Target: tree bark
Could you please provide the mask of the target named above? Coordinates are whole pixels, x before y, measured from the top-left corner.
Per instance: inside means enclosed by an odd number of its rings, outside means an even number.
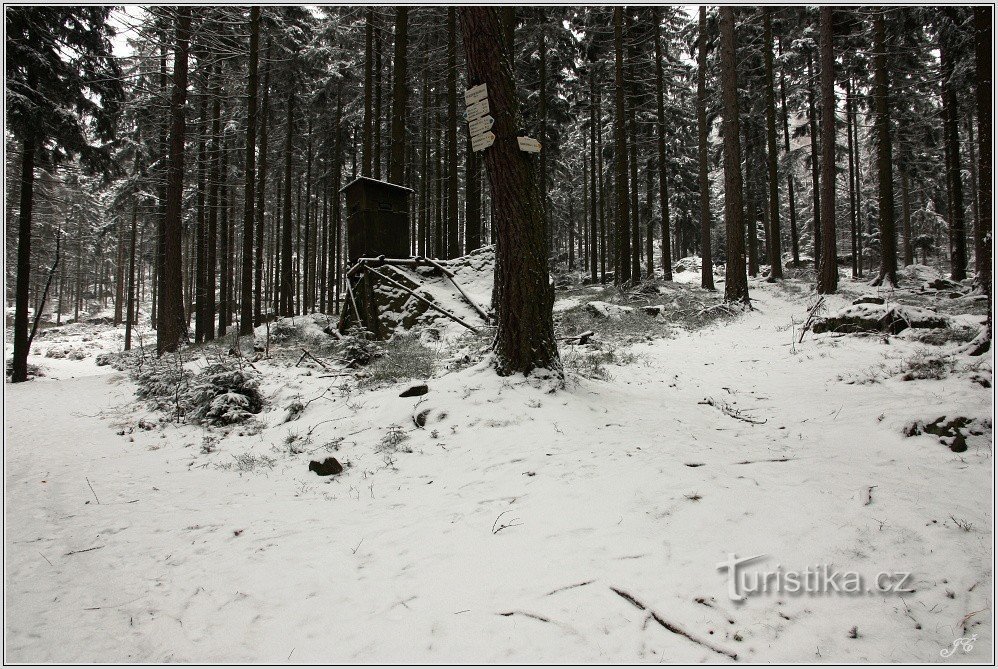
[[[255,168],[256,148],[257,102],[260,17],[260,7],[253,5],[250,10],[250,31],[247,100],[247,116],[245,156],[244,196],[243,219],[243,241],[241,265],[241,286],[239,336],[248,336],[253,334],[253,280],[254,258],[253,250],[254,242],[256,172]]]
[[[554,290],[550,280],[544,231],[540,218],[539,196],[529,154],[520,151],[516,137],[521,124],[518,99],[510,62],[505,58],[498,10],[490,7],[462,6],[460,10],[460,23],[467,57],[469,85],[486,84],[495,122],[493,131],[496,136],[495,144],[484,151],[484,161],[489,178],[498,256],[496,281],[503,286],[496,306],[497,330],[493,346],[496,370],[501,376],[519,373],[528,374],[537,369],[544,369],[561,379],[562,371],[553,329],[552,313]]]
[[[967,255],[966,250],[966,235],[963,193],[963,182],[961,170],[959,126],[958,119],[959,113],[956,86],[953,80],[956,68],[957,48],[955,35],[957,18],[956,9],[948,7],[943,10],[945,21],[941,31],[940,54],[942,77],[942,100],[944,124],[944,134],[949,156],[948,173],[948,181],[950,185],[950,207],[951,213],[950,228],[952,241],[951,272],[953,280],[958,281],[966,278]]]
[[[657,6],[652,9],[655,33],[656,100],[657,106],[656,132],[657,138],[659,177],[659,190],[661,225],[661,251],[664,280],[669,281],[673,280],[671,258],[669,208],[668,181],[666,153],[664,91],[664,76],[662,62],[664,55],[662,46],[661,27],[661,9]]]
[[[793,267],[799,267],[800,263],[799,244],[799,234],[797,224],[797,219],[793,170],[789,168],[787,172],[788,192],[788,204],[791,232],[791,241],[792,263]],[[784,141],[784,152],[789,155],[791,149],[789,127],[789,118],[787,106],[785,86],[785,66],[781,66],[780,73],[780,86],[782,118]],[[780,40],[780,50],[782,56],[782,40]]]
[[[28,309],[31,266],[31,225],[32,219],[35,149],[35,137],[29,130],[21,141],[21,183],[17,257],[17,279],[15,293],[14,343],[12,357],[11,381],[15,383],[27,381],[28,335]],[[33,82],[34,77],[28,79]]]
[[[873,285],[880,285],[886,282],[891,286],[897,286],[897,261],[892,168],[892,155],[889,110],[889,83],[887,65],[888,56],[886,27],[884,14],[887,9],[882,9],[873,15],[874,36],[874,101],[875,107],[874,130],[876,141],[881,248],[881,265],[878,277],[874,280]]]
[[[459,235],[458,194],[459,187],[458,174],[457,129],[457,65],[456,56],[457,44],[456,7],[450,6],[448,11],[447,78],[447,197],[447,258],[454,258],[461,255]]]
[[[284,180],[284,193],[281,253],[280,275],[280,312],[282,316],[289,317],[293,315],[294,305],[294,271],[292,265],[292,175],[294,140],[294,113],[295,97],[293,89],[288,99],[287,114],[287,129],[285,153]]]
[[[615,6],[614,12],[615,56],[615,84],[614,153],[616,169],[614,185],[617,199],[616,226],[617,242],[615,284],[624,285],[631,281],[629,196],[628,181],[628,159],[625,105],[623,26],[623,7]]]
[[[176,351],[186,330],[183,302],[182,267],[181,247],[182,239],[182,207],[184,164],[184,146],[186,126],[185,112],[187,99],[188,57],[192,16],[191,7],[177,7],[176,48],[173,75],[173,87],[170,105],[170,142],[165,215],[163,222],[163,249],[160,285],[162,310],[157,331],[157,354]]]
[[[976,5],[974,13],[975,60],[977,114],[978,130],[977,138],[978,148],[979,215],[982,232],[982,260],[977,281],[988,296],[987,336],[990,342],[993,332],[992,313],[992,214],[992,167],[992,61],[992,8]]]
[[[255,231],[256,235],[253,322],[254,326],[260,326],[263,322],[264,243],[266,192],[266,181],[268,162],[269,97],[270,91],[271,53],[271,38],[268,34],[265,62],[266,67],[263,79],[263,94],[260,123],[260,138],[259,151],[260,163],[258,172],[257,201],[255,210],[256,218]]]
[[[362,142],[362,161],[361,176],[372,177],[372,149],[373,127],[372,111],[373,101],[373,41],[375,17],[373,7],[368,7],[366,14],[365,31],[364,87],[363,137]]]
[[[723,6],[719,8],[720,16],[721,50],[720,54],[723,112],[723,121],[722,125],[724,157],[726,248],[726,272],[725,301],[750,304],[746,270],[744,209],[742,199],[741,149],[738,111],[734,11],[731,6]]]
[[[396,10],[394,56],[393,95],[390,137],[390,155],[388,181],[401,185],[404,179],[405,157],[405,125],[408,90],[407,72],[408,26],[408,8],[400,5]]]
[[[812,177],[812,230],[814,267],[817,272],[820,265],[821,253],[821,202],[820,167],[820,151],[817,114],[815,98],[815,76],[813,62],[813,53],[808,53],[808,88],[807,92],[808,108],[808,124],[810,144],[811,173]]]
[[[708,138],[709,129],[707,125],[706,106],[707,26],[706,7],[702,5],[699,9],[699,25],[697,51],[697,96],[696,107],[698,131],[698,177],[701,244],[701,285],[705,289],[714,291],[711,228]],[[669,263],[671,268],[671,257],[666,259]]]
[[[822,112],[821,121],[822,175],[821,179],[822,191],[821,197],[822,211],[822,245],[823,259],[819,268],[818,293],[829,294],[837,292],[838,278],[835,198],[835,135],[835,118],[836,106],[834,86],[834,52],[832,32],[833,10],[831,6],[821,6],[820,24],[821,78],[820,83]]]
[[[782,251],[777,160],[776,104],[775,102],[772,18],[773,9],[764,7],[764,54],[766,85],[767,155],[767,171],[769,190],[769,224],[767,234],[767,247],[771,269],[769,280],[783,279]]]

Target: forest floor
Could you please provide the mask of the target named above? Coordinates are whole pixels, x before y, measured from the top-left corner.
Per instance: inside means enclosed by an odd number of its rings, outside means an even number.
[[[159,411],[137,396],[137,376],[95,360],[121,347],[122,329],[85,323],[52,329],[34,344],[31,360],[45,376],[5,388],[5,660],[11,662],[734,662],[937,662],[958,638],[977,638],[949,655],[951,662],[993,659],[993,537],[992,356],[969,357],[958,350],[984,318],[982,302],[917,290],[919,278],[887,298],[947,313],[954,332],[909,329],[898,335],[800,334],[815,301],[812,283],[751,281],[754,310],[728,314],[715,294],[698,289],[699,272],[688,271],[644,294],[578,286],[558,293],[558,337],[593,328],[598,345],[561,346],[569,380],[561,390],[542,377],[497,378],[488,366],[482,336],[413,339],[357,376],[321,345],[323,317],[296,319],[300,333],[246,371],[259,379],[264,409],[251,420],[222,428],[175,422],[167,400]],[[823,564],[873,580],[879,572],[911,572],[903,592],[799,594],[769,592],[731,601],[727,574],[717,568],[731,554],[760,557],[746,571],[801,571]],[[942,416],[968,418],[967,449],[956,453],[937,436],[905,434]],[[602,315],[584,306],[594,300],[619,305],[664,304],[664,316]],[[828,314],[877,289],[843,278],[842,291],[820,307]],[[347,467],[339,476],[319,477],[308,465],[332,455]],[[202,369],[225,349],[192,350],[181,364]],[[429,384],[425,396],[401,398],[407,375]],[[323,362],[299,360],[303,346]]]

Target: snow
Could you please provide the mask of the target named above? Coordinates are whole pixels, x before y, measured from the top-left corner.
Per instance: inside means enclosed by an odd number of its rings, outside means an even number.
[[[988,662],[993,656],[993,505],[992,390],[968,379],[971,372],[992,381],[991,359],[963,359],[964,373],[907,382],[885,372],[927,352],[923,344],[903,337],[808,335],[797,341],[814,296],[798,284],[751,282],[754,310],[732,320],[630,346],[632,364],[610,364],[608,381],[570,377],[565,389],[554,392],[544,380],[496,377],[486,362],[427,378],[428,395],[399,398],[412,381],[364,390],[309,363],[258,360],[267,406],[254,423],[213,430],[172,423],[135,401],[133,381],[88,357],[78,360],[44,358],[48,347],[83,344],[112,351],[121,343],[116,329],[87,326],[32,348],[46,376],[5,388],[7,662],[730,662],[730,658],[662,626],[616,591],[626,594],[690,636],[747,662],[932,662],[959,637],[978,636],[963,661]],[[716,565],[731,555],[767,554],[764,566],[797,569],[826,563],[872,576],[882,571],[912,571],[915,592],[909,595],[759,595],[735,604]],[[904,436],[905,427],[945,415],[982,419],[988,428],[956,454],[932,435]],[[323,479],[308,471],[309,461],[331,455],[347,466],[343,474]],[[828,313],[844,307],[867,287],[846,281],[845,295],[828,297]],[[291,402],[306,404],[298,420],[285,422]],[[470,281],[461,285],[485,304],[483,289]],[[285,445],[289,434],[299,436],[297,453]],[[422,429],[412,418],[429,409]],[[857,374],[877,381],[854,383]]]

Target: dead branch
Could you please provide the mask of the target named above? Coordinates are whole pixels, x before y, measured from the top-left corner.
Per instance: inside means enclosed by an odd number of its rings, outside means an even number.
[[[695,643],[704,647],[716,653],[727,656],[734,660],[738,659],[736,653],[718,648],[707,642],[696,638],[678,626],[672,623],[667,621],[654,611],[650,609],[630,594],[617,588],[611,587],[611,590],[624,599],[628,601],[637,608],[648,612],[651,617],[664,628],[673,633],[684,637]]]
[[[755,425],[765,424],[769,419],[758,420],[748,416],[738,409],[722,401],[718,402],[711,397],[697,403],[697,404],[714,406],[730,417]]]

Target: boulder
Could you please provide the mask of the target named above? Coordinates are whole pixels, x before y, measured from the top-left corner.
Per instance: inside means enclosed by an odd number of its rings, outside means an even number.
[[[314,460],[309,463],[309,471],[315,472],[318,476],[329,476],[338,474],[342,472],[344,468],[334,457],[329,457],[320,462]]]
[[[944,328],[949,326],[949,319],[927,309],[899,305],[861,303],[852,305],[826,317],[817,320],[812,327],[815,334],[826,332],[850,333],[865,332],[881,332],[897,334],[908,328]]]
[[[617,305],[601,301],[591,301],[584,306],[590,314],[599,318],[608,318],[617,320],[621,318],[623,314],[633,312],[634,308],[632,307]]]

